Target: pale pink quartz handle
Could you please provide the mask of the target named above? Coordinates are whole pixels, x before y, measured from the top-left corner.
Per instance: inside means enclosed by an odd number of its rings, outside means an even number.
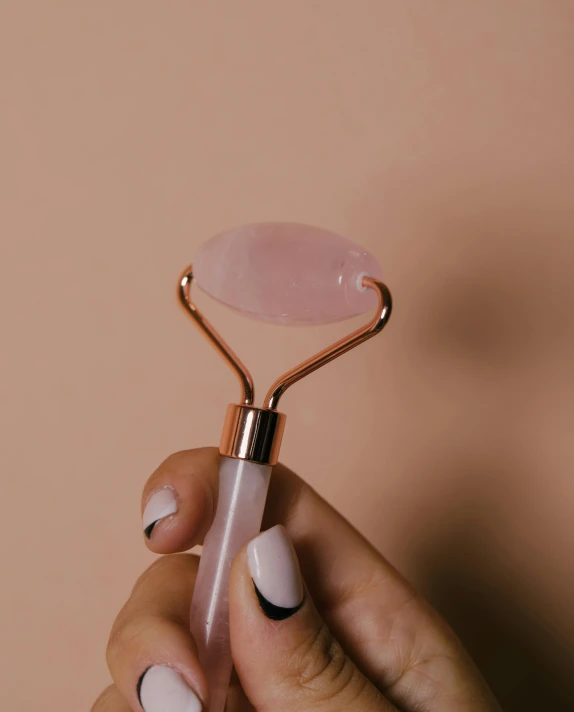
[[[227,695],[232,668],[230,645],[228,593],[230,568],[235,557],[243,545],[257,534],[260,530],[272,466],[221,456],[219,476],[219,495],[217,509],[213,524],[205,539],[191,606],[190,627],[198,648],[199,659],[207,676],[210,692],[210,702],[207,712],[223,712]]]

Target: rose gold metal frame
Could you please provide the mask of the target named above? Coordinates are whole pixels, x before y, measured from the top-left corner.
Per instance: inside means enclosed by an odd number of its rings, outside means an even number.
[[[240,381],[242,393],[242,405],[252,405],[254,398],[254,386],[252,377],[248,369],[212,325],[202,315],[191,300],[190,293],[193,276],[192,266],[188,266],[181,275],[178,287],[178,295],[180,303],[186,312],[192,319],[211,343],[227,362]]]
[[[364,277],[362,281],[363,287],[376,291],[379,298],[377,312],[372,320],[367,324],[301,363],[278,378],[266,394],[264,405],[265,410],[275,411],[281,397],[289,387],[314,371],[371,338],[381,331],[390,317],[392,308],[392,299],[389,289],[381,282],[370,277]],[[190,293],[193,276],[192,266],[188,266],[181,276],[178,288],[179,301],[186,312],[227,362],[240,381],[242,392],[242,405],[252,406],[254,398],[254,384],[248,369],[215,329],[203,316],[192,302]]]
[[[392,306],[392,299],[389,289],[381,282],[370,277],[363,277],[362,284],[364,288],[373,289],[378,293],[379,303],[376,315],[367,325],[362,327],[311,357],[287,372],[275,381],[267,393],[264,407],[270,410],[276,410],[279,401],[284,392],[292,385],[321,367],[371,338],[381,331],[390,317]]]

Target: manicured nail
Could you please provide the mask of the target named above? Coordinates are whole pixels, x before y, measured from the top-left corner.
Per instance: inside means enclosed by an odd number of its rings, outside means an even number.
[[[294,548],[284,528],[279,525],[262,533],[250,542],[247,549],[248,565],[254,584],[261,608],[267,617],[276,620],[284,620],[298,611],[302,604],[304,593],[298,561]]]
[[[201,712],[202,705],[200,700],[183,679],[179,673],[167,666],[154,666],[147,669],[139,680],[137,690],[140,703],[145,712]]]
[[[157,491],[151,496],[147,504],[143,513],[143,528],[146,536],[149,540],[153,530],[159,521],[178,511],[178,503],[174,492],[171,487],[165,487]]]

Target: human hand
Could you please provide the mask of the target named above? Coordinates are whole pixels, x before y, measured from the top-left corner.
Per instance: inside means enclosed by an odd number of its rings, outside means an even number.
[[[262,533],[240,551],[232,567],[229,596],[231,644],[236,674],[229,693],[226,710],[230,712],[461,712],[500,712],[499,706],[452,630],[383,557],[349,523],[296,475],[278,464],[273,470]],[[91,712],[183,712],[201,712],[210,696],[189,629],[189,609],[199,559],[191,553],[160,557],[140,578],[114,624],[106,655],[114,683],[98,698]],[[214,516],[217,497],[218,455],[214,448],[180,452],[168,458],[149,479],[142,493],[147,546],[155,553],[168,554],[185,551],[202,541]]]

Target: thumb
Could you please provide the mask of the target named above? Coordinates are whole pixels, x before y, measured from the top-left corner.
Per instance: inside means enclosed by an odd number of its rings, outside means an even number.
[[[230,611],[231,641],[234,664],[244,690],[258,712],[290,712],[294,709],[318,712],[389,712],[395,709],[363,675],[345,653],[319,615],[303,585],[296,553],[283,526],[276,526],[253,539],[239,554],[233,566],[230,585]]]

